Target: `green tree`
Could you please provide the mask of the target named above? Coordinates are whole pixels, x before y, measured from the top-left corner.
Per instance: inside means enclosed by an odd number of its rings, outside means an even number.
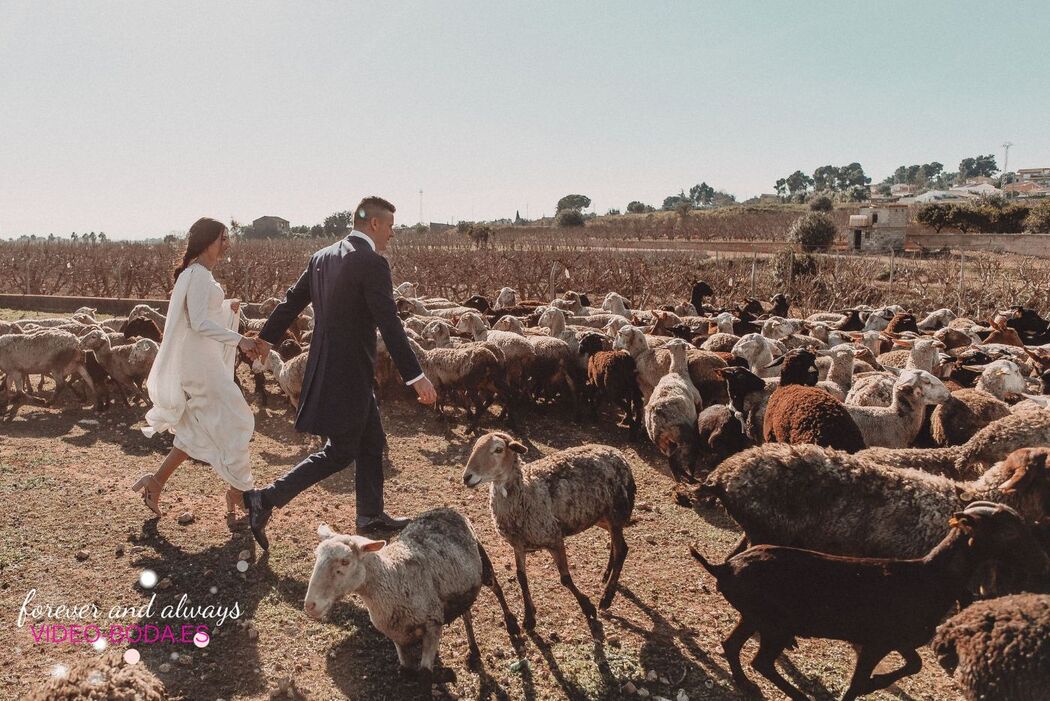
[[[987,154],[963,159],[959,165],[959,177],[964,180],[969,178],[980,177],[991,177],[999,171],[996,163],[994,154]]]
[[[835,191],[837,188],[837,183],[839,179],[839,168],[831,165],[827,165],[819,167],[815,170],[812,177],[814,189],[819,192],[824,191]]]
[[[558,200],[556,208],[557,212],[567,209],[571,209],[580,210],[588,208],[591,204],[591,199],[585,195],[575,194],[571,194],[565,196]]]
[[[325,218],[323,225],[324,234],[329,237],[341,237],[346,235],[353,225],[353,211],[341,211],[332,214]]]
[[[645,204],[639,201],[631,201],[626,207],[626,211],[629,213],[646,213],[656,211],[653,207]]]
[[[1029,213],[1025,220],[1025,231],[1033,233],[1050,233],[1050,200],[1045,200],[1031,208]]]
[[[833,220],[827,214],[819,212],[810,212],[798,218],[792,225],[787,234],[788,240],[798,244],[805,251],[810,251],[826,249],[833,243],[837,234],[837,229]]]
[[[922,205],[916,213],[915,220],[920,225],[933,228],[938,234],[945,226],[952,226],[951,213],[951,209],[952,205],[944,203],[933,202]]]
[[[989,219],[986,212],[979,207],[968,203],[949,204],[948,226],[958,229],[963,234],[973,231],[986,231],[989,224]]]
[[[734,195],[721,191],[715,191],[711,204],[716,207],[728,206],[736,203],[736,199]]]
[[[620,215],[621,213],[619,209],[615,208],[611,208],[607,211],[606,216],[616,215]]]
[[[557,225],[563,227],[571,227],[584,226],[584,217],[579,209],[571,208],[567,208],[558,212],[557,217]]]
[[[813,184],[813,179],[802,172],[798,170],[793,173],[783,180],[783,185],[786,189],[788,195],[804,194]]]
[[[809,203],[809,210],[817,212],[828,212],[832,211],[834,206],[831,198],[825,195],[820,195],[811,199]]]
[[[666,211],[671,211],[677,209],[682,203],[688,203],[691,208],[693,204],[692,199],[682,191],[679,194],[666,197],[662,205],[662,209]]]
[[[693,203],[697,205],[709,205],[713,202],[715,191],[713,187],[709,186],[705,181],[692,187],[689,192],[689,196]]]
[[[839,191],[845,191],[855,187],[866,188],[871,182],[871,178],[866,176],[860,162],[853,162],[838,169],[835,189]]]

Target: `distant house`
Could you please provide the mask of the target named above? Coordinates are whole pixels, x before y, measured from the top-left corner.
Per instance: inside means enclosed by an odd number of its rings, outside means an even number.
[[[882,251],[903,249],[909,217],[908,206],[904,204],[893,203],[861,207],[858,213],[850,216],[846,236],[847,247],[857,251]]]
[[[1050,196],[1050,186],[1041,184],[1033,180],[1024,181],[1009,183],[1002,188],[1005,193],[1021,198],[1025,198],[1046,197]]]
[[[1050,168],[1030,168],[1028,169],[1020,169],[1016,171],[1017,178],[1021,182],[1033,182],[1037,184],[1050,187]]]
[[[913,197],[902,198],[898,204],[924,204],[934,202],[964,202],[973,200],[977,195],[973,193],[953,189],[952,191],[936,190],[932,190]]]
[[[263,216],[254,220],[252,225],[256,235],[260,237],[275,236],[285,236],[290,234],[290,221],[276,216]]]
[[[890,196],[903,196],[913,194],[919,191],[919,186],[915,184],[901,183],[895,183],[890,186]]]
[[[1002,191],[989,183],[980,183],[976,184],[969,184],[950,188],[949,192],[968,194],[979,196],[990,196],[1001,195]]]
[[[437,233],[454,229],[455,227],[454,225],[434,222],[430,222],[428,228],[430,233]]]

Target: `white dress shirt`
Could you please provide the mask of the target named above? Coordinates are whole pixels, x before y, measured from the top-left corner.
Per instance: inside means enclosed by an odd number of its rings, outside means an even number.
[[[362,239],[375,251],[376,249],[374,241],[366,234],[354,228],[349,235],[349,236]],[[423,372],[416,377],[406,382],[405,384],[410,386],[417,382],[426,376]]]

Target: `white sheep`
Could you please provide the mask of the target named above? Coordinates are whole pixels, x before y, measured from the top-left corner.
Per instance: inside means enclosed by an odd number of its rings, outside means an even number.
[[[316,550],[316,559],[304,602],[305,614],[317,620],[325,619],[335,602],[347,593],[354,593],[361,597],[373,625],[394,643],[402,668],[432,670],[438,652],[442,628],[456,618],[463,617],[472,661],[479,661],[480,655],[472,626],[471,609],[483,584],[491,587],[500,602],[508,632],[515,636],[518,631],[490,562],[467,519],[450,509],[440,508],[419,515],[406,526],[396,541],[389,544],[359,536],[339,534],[323,523],[317,531],[321,541]],[[422,642],[420,664],[408,656],[409,647]]]
[[[779,375],[780,367],[770,367],[775,355],[783,355],[783,351],[770,339],[759,333],[748,333],[741,337],[733,347],[731,353],[735,356],[746,360],[752,372],[762,378],[773,378]]]
[[[285,362],[276,350],[271,349],[263,360],[255,359],[252,364],[252,372],[257,374],[268,370],[273,375],[281,389],[288,398],[294,409],[298,410],[300,396],[305,375],[305,369],[309,353],[304,352]]]
[[[159,349],[158,344],[150,339],[139,339],[134,343],[113,346],[108,335],[100,329],[95,329],[86,334],[81,341],[81,347],[85,350],[92,351],[99,364],[119,387],[123,394],[129,393],[148,404],[148,397],[141,386],[148,376]]]
[[[889,407],[844,405],[863,435],[866,447],[907,448],[914,441],[921,429],[927,405],[944,404],[952,395],[942,382],[929,373],[921,370],[908,370],[903,373],[894,386],[891,403]]]
[[[702,405],[701,395],[690,379],[686,352],[689,344],[679,339],[674,339],[665,346],[672,353],[669,373],[660,378],[644,408],[644,422],[648,435],[663,455],[669,459],[670,470],[677,483],[685,480],[687,470],[691,472],[698,444],[697,417]]]
[[[0,374],[6,374],[7,389],[16,397],[21,396],[26,377],[30,374],[49,374],[55,379],[56,387],[49,404],[53,404],[68,385],[65,381],[66,376],[75,373],[82,378],[94,395],[94,386],[84,364],[85,357],[78,338],[72,334],[65,331],[44,329],[30,334],[9,334],[0,336]]]

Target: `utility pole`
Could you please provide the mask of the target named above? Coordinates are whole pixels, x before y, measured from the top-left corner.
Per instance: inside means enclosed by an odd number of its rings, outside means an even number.
[[[1004,149],[1004,156],[1003,175],[1005,176],[1008,171],[1008,158],[1009,148],[1014,144],[1008,141],[1001,144]]]
[[[419,222],[423,224],[423,191],[421,188],[419,191]]]

